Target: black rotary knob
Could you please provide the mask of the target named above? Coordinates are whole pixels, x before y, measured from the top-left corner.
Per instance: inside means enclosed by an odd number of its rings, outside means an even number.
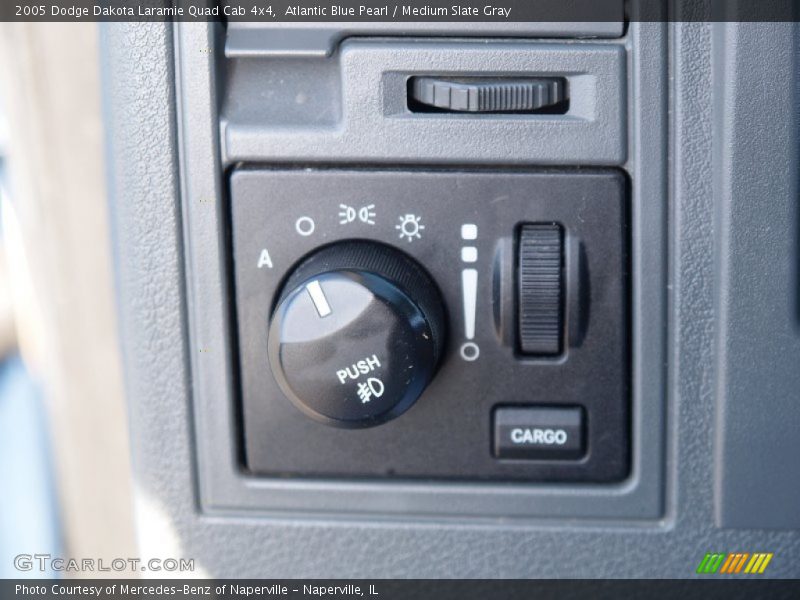
[[[437,286],[420,265],[401,251],[375,242],[345,241],[320,249],[303,261],[287,279],[275,308],[269,330],[269,361],[278,384],[290,400],[304,413],[326,424],[347,428],[371,427],[397,417],[413,405],[433,377],[442,354],[445,332],[444,307]]]

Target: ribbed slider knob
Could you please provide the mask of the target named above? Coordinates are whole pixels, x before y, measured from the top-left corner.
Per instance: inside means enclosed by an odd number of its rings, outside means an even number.
[[[539,110],[562,103],[567,99],[566,89],[564,81],[558,78],[496,78],[492,79],[470,78],[449,78],[417,77],[412,80],[410,88],[411,99],[420,104],[446,111],[461,112],[494,113],[500,112],[513,113],[523,113]]]

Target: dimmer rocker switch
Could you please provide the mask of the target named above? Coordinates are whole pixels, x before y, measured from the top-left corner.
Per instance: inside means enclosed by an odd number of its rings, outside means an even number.
[[[517,293],[518,313],[518,332],[520,351],[528,355],[556,355],[561,352],[563,332],[563,236],[559,224],[526,224],[520,227],[518,245]]]

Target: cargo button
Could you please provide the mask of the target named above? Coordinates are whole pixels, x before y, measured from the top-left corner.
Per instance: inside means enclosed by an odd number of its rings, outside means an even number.
[[[562,408],[542,407],[507,407],[496,409],[494,413],[494,454],[496,458],[513,459],[575,459],[583,456],[583,414],[581,409],[577,407]]]

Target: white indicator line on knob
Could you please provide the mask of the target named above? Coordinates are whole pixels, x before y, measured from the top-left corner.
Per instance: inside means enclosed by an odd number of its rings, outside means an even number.
[[[314,280],[306,285],[306,289],[314,304],[320,318],[324,318],[332,313],[332,310],[318,280]]]
[[[475,334],[476,311],[477,293],[477,279],[478,273],[476,269],[463,269],[462,274],[463,302],[465,325],[465,337],[469,340],[473,339]]]

